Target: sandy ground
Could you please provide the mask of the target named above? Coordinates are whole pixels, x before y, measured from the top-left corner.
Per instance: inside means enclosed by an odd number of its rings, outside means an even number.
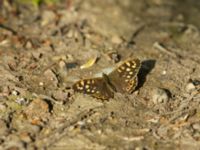
[[[54,7],[42,7],[37,10],[24,6],[11,5],[7,3],[1,6],[0,13],[0,141],[0,149],[16,150],[27,149],[74,150],[78,149],[95,150],[123,149],[127,150],[182,149],[200,149],[200,111],[199,107],[200,99],[200,46],[199,17],[200,3],[192,0],[177,1],[157,0],[110,0],[106,1],[92,0],[85,1],[75,0],[68,4],[64,3]],[[78,79],[93,78],[97,74],[117,66],[120,62],[133,57],[141,59],[142,65],[138,74],[139,82],[136,91],[131,94],[114,93],[114,98],[104,101],[79,93],[74,92],[71,87]],[[87,61],[96,60],[94,64],[88,66]]]

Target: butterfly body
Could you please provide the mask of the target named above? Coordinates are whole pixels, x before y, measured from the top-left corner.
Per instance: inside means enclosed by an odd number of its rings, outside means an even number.
[[[109,74],[103,74],[103,77],[86,79],[81,80],[75,83],[72,88],[74,89],[74,91],[86,94],[88,94],[96,98],[102,99],[106,99],[113,98],[114,96],[114,92],[126,93],[131,94],[135,89],[137,85],[138,81],[137,75],[140,68],[140,60],[138,59],[130,59],[125,61],[121,64]]]

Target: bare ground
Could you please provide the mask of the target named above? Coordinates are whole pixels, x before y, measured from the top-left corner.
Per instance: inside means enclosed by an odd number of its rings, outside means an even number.
[[[144,0],[113,0],[105,1],[91,0],[85,1],[75,0],[67,5],[65,3],[49,8],[43,7],[37,10],[31,10],[27,7],[5,4],[0,10],[0,120],[0,149],[49,149],[53,150],[70,149],[94,149],[98,150],[109,149],[146,150],[157,149],[200,149],[200,111],[199,107],[200,99],[200,49],[199,14],[200,2],[187,0],[182,1],[152,0],[148,1]],[[139,83],[136,91],[131,95],[116,93],[114,98],[107,101],[102,101],[83,94],[74,93],[70,86],[78,79],[92,77],[104,70],[117,66],[118,55],[121,61],[134,56],[141,60],[142,66],[138,74]],[[87,61],[99,57],[94,65],[84,69],[80,69]]]

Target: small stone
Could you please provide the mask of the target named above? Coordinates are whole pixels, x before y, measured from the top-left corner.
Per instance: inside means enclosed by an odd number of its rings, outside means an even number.
[[[195,86],[199,86],[200,85],[200,81],[198,80],[193,80],[192,82]]]
[[[27,40],[25,44],[25,48],[29,49],[33,47],[33,45],[31,41],[29,40]]]
[[[163,70],[162,73],[162,75],[166,75],[167,74],[166,70]]]
[[[43,82],[39,82],[39,86],[44,86],[44,83]]]
[[[67,54],[66,57],[68,61],[74,61],[74,57],[70,54]]]
[[[113,36],[111,40],[112,42],[112,43],[116,44],[120,44],[124,41],[118,36],[116,35],[114,36]]]
[[[65,61],[61,60],[59,63],[59,65],[60,69],[65,70],[66,70],[67,66],[66,68],[66,64]]]
[[[152,95],[152,99],[154,104],[165,103],[167,103],[169,99],[169,92],[167,90],[159,88],[157,88],[153,90]]]
[[[57,85],[58,84],[58,80],[56,74],[50,69],[49,69],[45,71],[44,74],[47,80],[51,81],[55,84],[53,85]]]
[[[53,96],[56,100],[61,101],[63,102],[68,100],[70,96],[70,93],[69,92],[65,92],[60,90],[59,91],[55,91],[53,94]]]
[[[190,84],[189,82],[186,86],[186,90],[187,92],[191,92],[195,90],[196,88],[194,84],[190,82]]]
[[[72,69],[78,66],[79,65],[75,62],[70,62],[72,63],[66,63],[67,70],[68,69]]]
[[[33,140],[32,139],[29,133],[28,132],[24,132],[19,135],[21,140],[24,142],[29,143]]]
[[[108,59],[112,60],[115,64],[116,63],[120,61],[120,55],[115,51],[111,51],[107,53]]]
[[[15,100],[17,104],[18,103],[20,105],[24,105],[28,104],[27,100],[24,98],[18,98]]]
[[[41,52],[35,51],[33,52],[32,53],[33,57],[38,60],[41,58],[42,58],[43,54]]]
[[[32,122],[30,123],[37,125],[44,121],[46,121],[46,120],[49,115],[50,109],[49,105],[45,100],[39,99],[34,99],[29,105],[24,112],[29,120]]]
[[[74,37],[74,31],[71,29],[70,29],[67,34],[67,37],[70,38]]]
[[[145,148],[141,147],[137,147],[133,150],[145,150]]]
[[[0,103],[0,112],[2,112],[6,111],[7,107],[8,106],[4,103]]]
[[[1,90],[1,96],[7,96],[11,94],[11,91],[9,87],[7,86],[3,86]]]
[[[16,96],[20,94],[18,91],[14,90],[10,93],[13,93],[11,94]]]
[[[196,123],[192,125],[193,129],[200,131],[200,124],[198,123]]]

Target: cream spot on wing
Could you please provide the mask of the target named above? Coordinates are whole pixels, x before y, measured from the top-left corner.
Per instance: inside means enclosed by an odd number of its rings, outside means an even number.
[[[125,82],[129,82],[129,79],[126,79]]]
[[[137,66],[133,65],[132,64],[132,68],[135,68]]]
[[[91,86],[87,85],[85,87],[86,89],[90,89],[88,88]]]
[[[118,72],[122,73],[121,72],[123,71],[119,69],[118,68]]]
[[[94,93],[95,91],[96,90],[91,90],[91,93]]]
[[[88,92],[90,92],[90,89],[85,90]]]
[[[90,80],[87,80],[87,84],[90,84]]]
[[[135,84],[135,80],[131,80],[131,84],[134,85]]]
[[[97,91],[95,92],[98,94],[101,92]]]
[[[84,85],[84,81],[82,81],[84,80],[80,81],[80,83],[83,87]]]
[[[77,84],[77,89],[82,90],[83,90],[83,87],[78,85]]]
[[[128,73],[131,75],[134,73],[132,71]]]
[[[129,82],[129,86],[133,86],[134,83],[133,82]]]
[[[80,90],[84,88],[83,87],[80,83],[76,83],[78,84],[75,84],[76,88]]]
[[[125,76],[128,78],[131,78],[131,76],[129,75]]]
[[[120,69],[124,70],[126,68],[123,66],[121,66]]]
[[[130,62],[126,62],[126,65],[130,67],[131,66]]]
[[[131,69],[130,68],[126,68],[126,71],[130,71]]]
[[[132,68],[136,68],[136,63],[135,62],[131,62],[134,64],[132,64]]]
[[[96,82],[93,80],[91,80],[91,83],[94,84]]]

